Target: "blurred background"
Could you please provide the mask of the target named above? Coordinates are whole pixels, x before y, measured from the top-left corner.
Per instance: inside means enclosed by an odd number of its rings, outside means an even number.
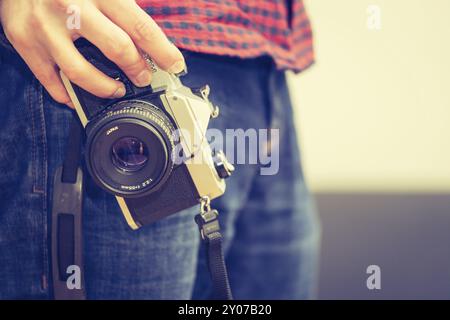
[[[450,18],[450,0],[338,0],[305,0],[313,24],[317,62],[311,69],[299,75],[289,75],[298,124],[306,178],[315,194],[323,225],[323,237],[319,299],[351,299],[450,298]],[[369,290],[366,285],[366,268],[371,265],[378,265],[381,271],[381,290]]]

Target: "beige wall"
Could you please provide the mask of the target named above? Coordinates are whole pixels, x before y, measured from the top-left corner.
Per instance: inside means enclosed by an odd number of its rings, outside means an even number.
[[[291,77],[292,94],[297,113],[296,118],[299,124],[305,170],[312,189],[318,191],[450,191],[450,0],[307,0],[306,4],[312,19],[316,40],[317,62],[313,68],[301,75]],[[381,30],[370,30],[367,26],[367,7],[373,4],[381,8]]]

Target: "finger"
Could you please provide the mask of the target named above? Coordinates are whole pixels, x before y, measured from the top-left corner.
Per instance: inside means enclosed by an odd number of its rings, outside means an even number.
[[[126,92],[124,84],[119,81],[114,80],[104,74],[87,61],[76,48],[69,35],[61,32],[45,32],[47,39],[46,44],[50,55],[69,80],[94,95],[104,98],[120,98],[124,96]]]
[[[100,10],[128,34],[137,45],[150,55],[157,65],[167,71],[173,73],[179,73],[185,70],[185,64],[183,56],[179,50],[170,42],[161,29],[152,18],[133,1],[103,1],[99,2]]]
[[[86,4],[93,7],[88,10],[84,10],[82,29],[78,32],[84,37],[99,48],[107,57],[118,65],[127,75],[130,80],[136,85],[142,87],[150,85],[152,74],[150,69],[128,34],[110,20],[93,5],[89,2]]]
[[[65,104],[73,108],[71,104],[71,100],[65,88],[54,63],[47,54],[46,52],[37,48],[26,48],[16,47],[16,49],[35,76],[47,91],[52,98],[58,103]]]

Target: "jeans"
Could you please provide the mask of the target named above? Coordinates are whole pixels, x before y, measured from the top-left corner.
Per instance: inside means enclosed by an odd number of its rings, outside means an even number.
[[[185,52],[189,73],[183,80],[186,85],[197,86],[208,83],[212,90],[211,100],[221,108],[221,116],[211,122],[211,127],[224,131],[228,128],[256,129],[279,128],[280,170],[276,175],[260,175],[260,164],[237,164],[235,173],[228,181],[225,196],[213,201],[213,207],[219,209],[224,238],[225,253],[233,294],[236,299],[305,299],[314,297],[317,278],[320,228],[312,199],[305,185],[289,96],[284,72],[276,70],[270,58],[242,59]],[[73,112],[52,100],[14,51],[2,49],[0,72],[0,197],[0,299],[52,299],[50,247],[52,180],[56,168],[62,163]],[[87,175],[84,203],[84,249],[86,290],[88,299],[205,299],[211,296],[211,285],[197,227],[193,220],[199,208],[188,209],[133,232],[128,226],[113,196],[99,189]]]

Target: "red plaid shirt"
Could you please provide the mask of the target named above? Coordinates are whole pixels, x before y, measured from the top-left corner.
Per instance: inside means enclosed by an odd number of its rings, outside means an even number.
[[[273,58],[280,69],[290,69],[296,71],[301,71],[308,67],[313,61],[314,56],[313,52],[311,28],[302,0],[137,0],[164,30],[167,35],[178,47],[194,51],[212,54],[236,56],[246,58],[269,55]]]

